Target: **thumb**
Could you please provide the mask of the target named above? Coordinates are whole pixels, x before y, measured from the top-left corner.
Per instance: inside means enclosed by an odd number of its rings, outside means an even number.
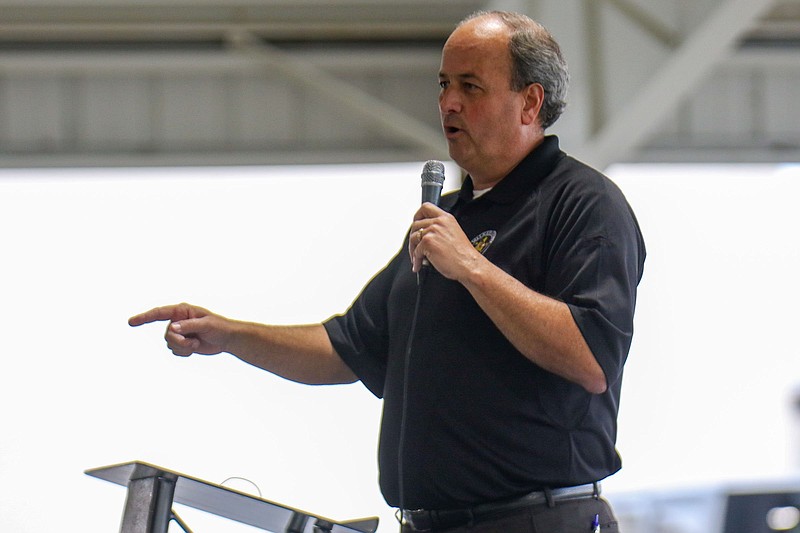
[[[170,325],[171,330],[185,337],[188,336],[197,336],[207,331],[206,318],[202,317],[203,318],[191,318],[177,321],[173,321]]]
[[[200,353],[206,355],[210,355],[220,353],[223,349],[222,345],[224,341],[225,333],[224,328],[225,320],[215,315],[210,315],[199,318],[192,318],[174,322],[170,324],[170,330],[174,336],[183,340],[179,342],[184,348],[189,348],[196,353]]]

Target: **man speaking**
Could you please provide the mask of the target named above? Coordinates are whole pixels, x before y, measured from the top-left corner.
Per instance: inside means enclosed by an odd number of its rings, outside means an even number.
[[[559,47],[545,28],[522,14],[495,11],[475,13],[460,23],[444,45],[439,76],[441,122],[452,159],[469,174],[461,190],[441,197],[441,206],[425,202],[414,216],[406,247],[367,284],[347,312],[315,325],[275,326],[232,320],[188,304],[159,307],[130,318],[130,325],[169,320],[165,339],[175,355],[227,353],[285,378],[306,383],[349,383],[358,380],[384,401],[379,450],[380,486],[387,503],[398,508],[403,531],[579,533],[619,531],[611,508],[600,496],[599,482],[622,466],[614,445],[623,366],[631,344],[637,285],[642,275],[646,249],[634,215],[619,189],[602,174],[561,152],[557,138],[544,133],[563,112],[568,75]]]

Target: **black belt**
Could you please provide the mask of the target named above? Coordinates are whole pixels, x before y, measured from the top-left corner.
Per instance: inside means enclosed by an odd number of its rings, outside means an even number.
[[[433,531],[466,525],[486,517],[527,507],[546,503],[550,505],[568,500],[591,498],[597,498],[600,494],[600,484],[595,482],[590,484],[532,492],[519,498],[494,503],[480,504],[471,508],[438,510],[403,510],[399,512],[401,524],[415,531]]]

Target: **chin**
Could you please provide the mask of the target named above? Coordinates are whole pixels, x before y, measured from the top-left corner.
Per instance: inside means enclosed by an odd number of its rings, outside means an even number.
[[[464,152],[456,147],[450,142],[448,152],[451,159],[463,169],[465,169],[464,165],[468,163],[469,158]]]

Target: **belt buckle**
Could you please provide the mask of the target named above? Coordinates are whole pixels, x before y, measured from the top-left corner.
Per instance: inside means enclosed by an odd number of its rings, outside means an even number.
[[[407,526],[416,531],[423,532],[432,530],[432,523],[429,512],[423,509],[417,509],[415,510],[398,510],[399,520],[401,526]]]

